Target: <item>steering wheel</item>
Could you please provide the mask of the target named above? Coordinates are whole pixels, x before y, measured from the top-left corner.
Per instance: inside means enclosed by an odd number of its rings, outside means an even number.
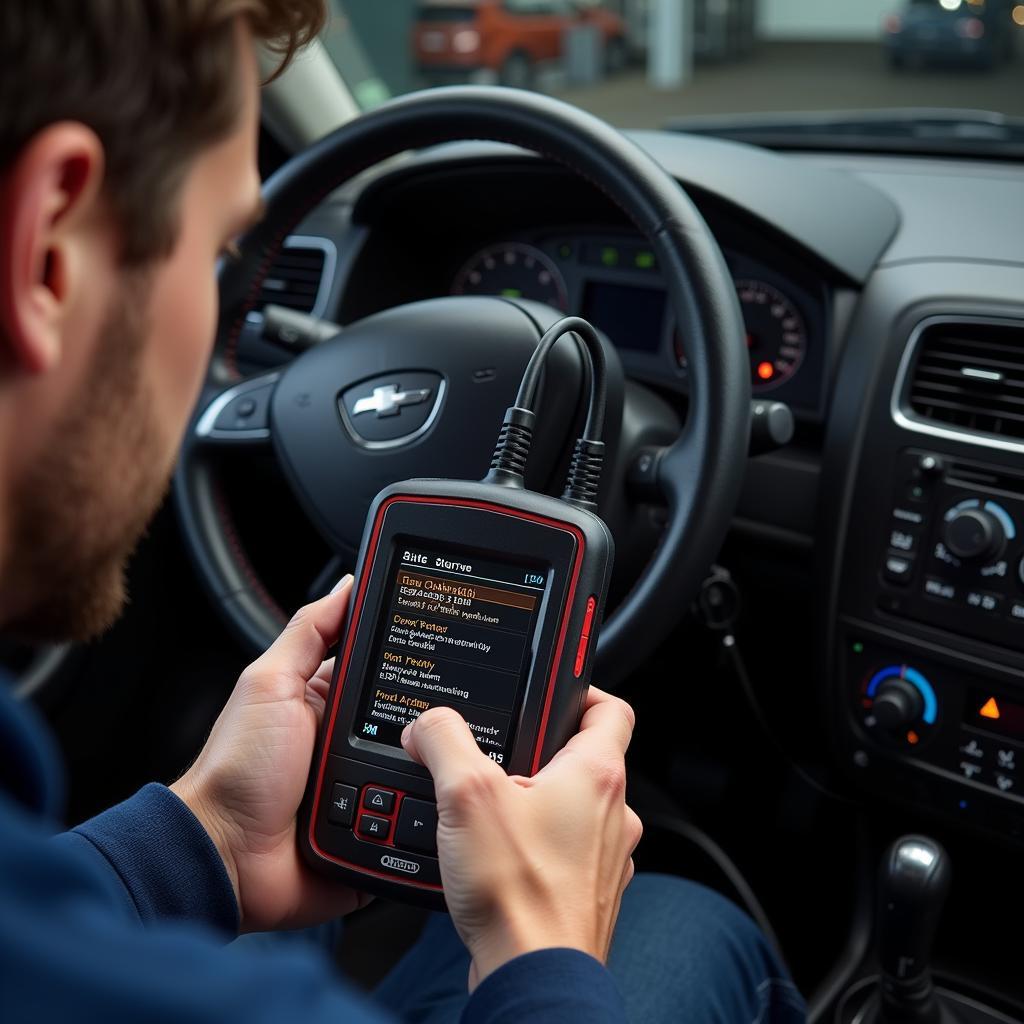
[[[248,563],[219,481],[225,456],[260,445],[271,448],[302,508],[335,553],[357,552],[368,505],[383,485],[413,476],[480,479],[486,469],[503,413],[514,395],[523,369],[542,332],[562,314],[544,307],[485,297],[452,297],[413,303],[367,317],[272,373],[242,379],[235,361],[239,334],[283,241],[301,220],[340,185],[388,157],[413,149],[459,140],[501,141],[535,152],[599,188],[624,212],[653,248],[677,317],[688,367],[689,405],[684,428],[657,463],[657,484],[667,507],[667,523],[653,558],[601,630],[594,677],[607,687],[628,673],[667,636],[694,595],[725,537],[740,489],[749,439],[750,389],[742,319],[732,281],[714,237],[681,187],[635,144],[596,117],[555,99],[519,90],[465,86],[406,95],[348,123],[284,165],[265,185],[266,216],[240,243],[240,258],[221,267],[219,336],[202,395],[183,447],[175,482],[175,497],[187,545],[214,600],[238,636],[253,650],[264,650],[280,630],[286,617]],[[547,452],[534,450],[535,480],[550,479],[580,399],[581,361],[574,345],[556,345],[559,361],[547,370],[538,433],[553,439]]]

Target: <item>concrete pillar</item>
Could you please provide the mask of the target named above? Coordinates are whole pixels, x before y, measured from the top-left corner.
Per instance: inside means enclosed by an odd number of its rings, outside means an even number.
[[[653,88],[668,90],[677,89],[689,83],[693,73],[694,29],[694,0],[650,0],[648,27],[648,82]]]

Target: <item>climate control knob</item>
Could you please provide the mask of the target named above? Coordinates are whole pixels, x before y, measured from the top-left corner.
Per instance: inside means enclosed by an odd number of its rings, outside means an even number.
[[[979,508],[957,510],[954,515],[946,521],[944,533],[945,544],[950,552],[961,559],[972,561],[990,561],[1001,554],[1006,542],[1006,533],[1000,520],[990,512]]]
[[[891,678],[881,683],[875,693],[872,709],[872,714],[881,728],[890,733],[899,733],[918,723],[921,719],[924,711],[924,699],[919,689],[904,678]]]

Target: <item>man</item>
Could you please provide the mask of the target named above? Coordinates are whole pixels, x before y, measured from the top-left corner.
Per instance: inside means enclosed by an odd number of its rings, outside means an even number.
[[[479,751],[463,719],[445,708],[423,715],[402,740],[435,777],[439,808],[439,851],[452,919],[440,917],[370,1001],[345,985],[322,955],[283,943],[269,953],[229,943],[239,932],[297,928],[345,915],[365,898],[309,873],[296,853],[295,819],[330,673],[325,652],[338,636],[352,581],[344,580],[329,597],[300,610],[271,649],[244,672],[195,765],[170,788],[156,785],[68,833],[52,836],[59,784],[55,756],[42,726],[0,686],[0,1018],[202,1021],[323,1021],[448,1020],[616,1021],[639,1017],[800,1018],[803,1003],[752,924],[725,901],[678,880],[638,879],[625,898],[619,931],[612,940],[641,825],[624,800],[624,756],[634,722],[627,704],[592,690],[579,734],[534,780],[512,780]],[[122,609],[125,561],[162,496],[209,354],[216,313],[215,261],[259,211],[257,42],[273,44],[285,60],[320,29],[322,0],[4,0],[0,16],[5,55],[0,88],[0,624],[24,637],[85,639],[106,629]]]

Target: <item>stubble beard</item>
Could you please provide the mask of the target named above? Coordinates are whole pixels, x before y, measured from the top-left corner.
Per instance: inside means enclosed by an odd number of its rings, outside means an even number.
[[[118,618],[127,599],[126,570],[130,558],[167,491],[174,455],[173,446],[164,442],[142,371],[142,357],[148,333],[146,312],[150,295],[150,274],[130,270],[105,319],[94,362],[78,399],[54,432],[54,442],[12,495],[8,563],[4,568],[4,587],[14,587],[16,615],[3,626],[5,633],[32,643],[89,640],[106,631]]]

